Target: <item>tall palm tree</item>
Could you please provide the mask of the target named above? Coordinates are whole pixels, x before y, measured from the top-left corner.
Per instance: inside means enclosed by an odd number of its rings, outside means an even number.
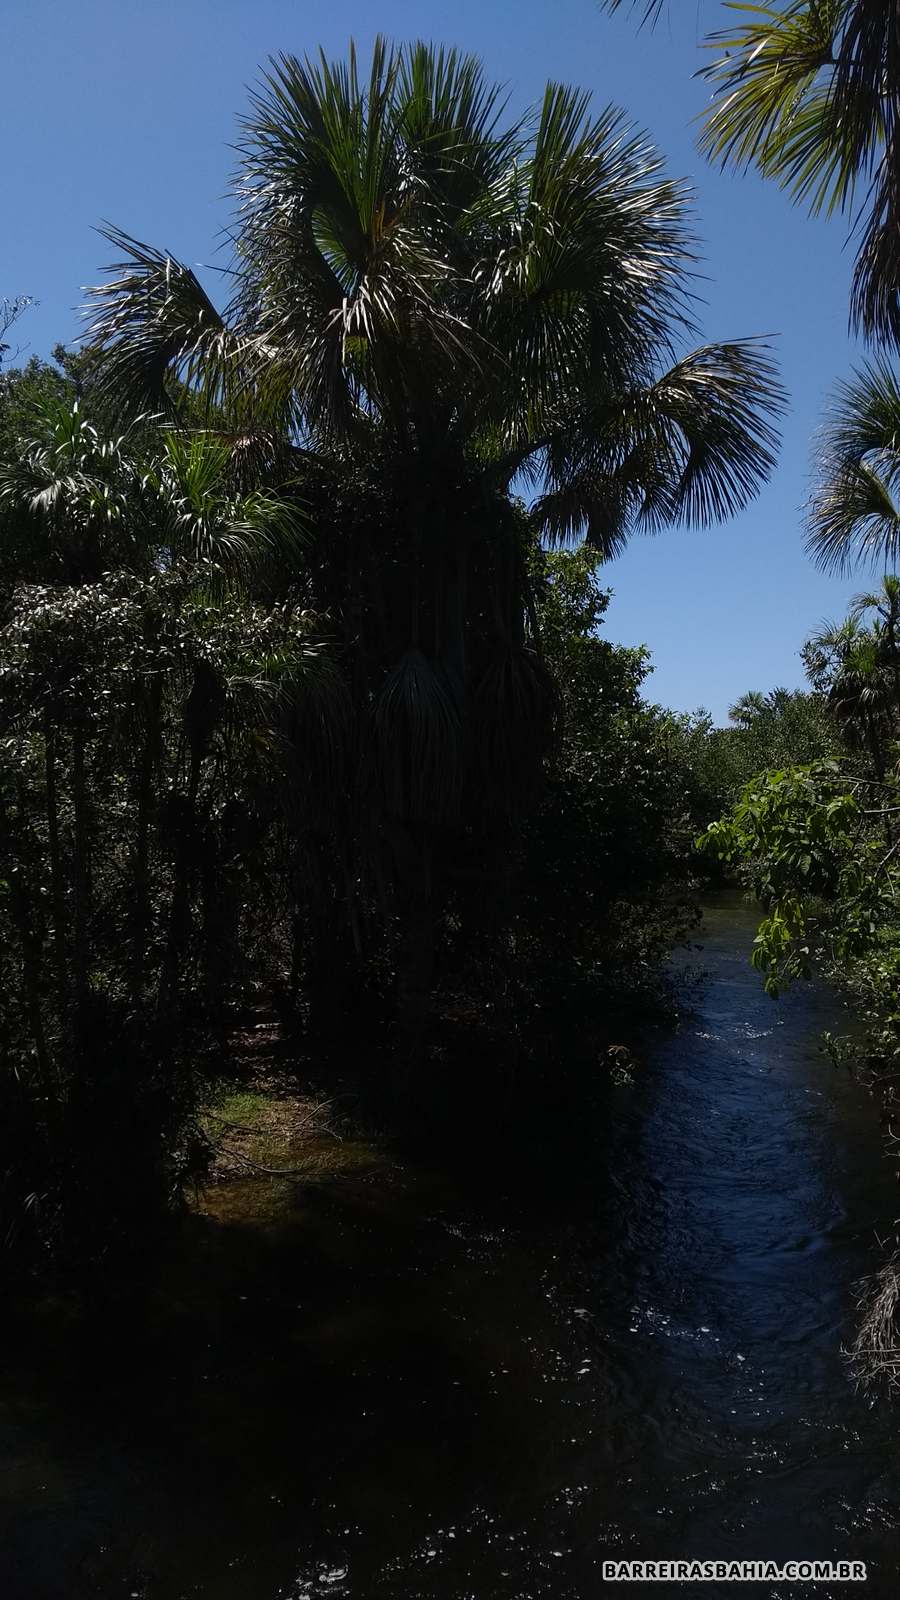
[[[784,0],[779,4],[735,3],[727,7],[736,17],[707,41],[719,54],[701,73],[712,86],[713,97],[704,119],[700,145],[711,159],[743,170],[753,167],[788,190],[814,212],[850,211],[859,241],[851,298],[852,323],[873,340],[900,345],[900,15],[893,0]],[[611,12],[628,2],[651,22],[661,14],[665,0],[604,0]]]
[[[176,376],[246,440],[288,439],[309,485],[327,483],[310,567],[328,578],[317,598],[341,616],[369,752],[359,768],[369,783],[362,809],[387,851],[408,950],[402,983],[413,1051],[427,1007],[440,855],[462,827],[485,828],[485,813],[512,815],[540,758],[551,712],[528,589],[525,528],[510,499],[520,485],[533,489],[532,531],[560,541],[583,537],[610,556],[635,532],[681,522],[712,523],[745,506],[772,468],[782,396],[768,353],[750,340],[679,352],[691,328],[689,194],[664,176],[658,153],[613,108],[592,116],[586,94],[551,84],[533,115],[505,124],[502,94],[472,57],[420,44],[394,50],[377,41],[365,80],[352,47],[345,63],[280,56],[271,66],[243,124],[232,300],[220,313],[188,267],[118,232],[109,235],[124,259],[95,297],[91,337],[105,354],[106,381],[141,408],[167,407]],[[348,482],[367,478],[368,518],[347,511]]]

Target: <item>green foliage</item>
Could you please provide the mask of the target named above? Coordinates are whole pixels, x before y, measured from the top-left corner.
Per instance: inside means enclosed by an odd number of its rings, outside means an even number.
[[[900,517],[895,502],[900,473],[900,389],[891,368],[882,360],[862,367],[849,381],[839,384],[827,413],[817,452],[815,485],[807,520],[807,546],[819,567],[843,571],[859,563],[895,564],[900,547]]]
[[[710,157],[744,167],[751,165],[789,190],[814,211],[853,208],[861,190],[865,195],[851,301],[853,321],[869,338],[896,343],[900,330],[896,307],[900,265],[896,245],[898,220],[897,141],[900,136],[900,58],[893,7],[864,0],[795,0],[779,6],[740,5],[732,9],[745,17],[713,38],[722,55],[704,71],[715,91],[701,141]]]
[[[787,189],[813,212],[853,211],[853,234],[860,234],[851,298],[852,322],[871,339],[896,345],[900,339],[898,292],[900,286],[898,150],[900,146],[900,54],[895,11],[891,0],[789,0],[762,5],[733,0],[725,6],[729,22],[706,41],[717,57],[701,73],[714,89],[701,134],[701,147],[712,160],[741,169],[753,168]],[[626,2],[642,13],[642,21],[655,21],[664,11],[665,0],[605,0],[605,8],[613,12]]]
[[[666,177],[658,151],[613,107],[595,114],[583,92],[550,83],[532,113],[509,120],[503,95],[474,58],[420,43],[394,48],[377,39],[366,71],[351,48],[346,61],[280,56],[271,63],[241,129],[232,303],[219,312],[190,268],[117,231],[108,234],[120,257],[111,281],[94,291],[93,348],[101,392],[127,408],[172,413],[176,384],[215,415],[218,434],[285,457],[285,485],[313,528],[300,579],[315,611],[328,614],[340,630],[357,747],[351,791],[337,814],[342,861],[333,888],[361,937],[373,898],[397,921],[404,1048],[421,1065],[441,927],[460,873],[480,870],[496,882],[538,791],[558,701],[543,655],[528,555],[537,535],[613,554],[635,533],[687,522],[714,523],[746,505],[773,468],[783,396],[768,350],[754,341],[730,341],[686,352],[694,255],[687,189]],[[528,513],[511,501],[511,486],[520,476],[537,491]]]
[[[720,520],[746,505],[773,468],[783,394],[767,350],[747,340],[689,350],[694,252],[688,193],[615,108],[595,114],[581,92],[550,84],[534,112],[514,121],[475,59],[422,44],[394,49],[377,40],[370,64],[278,57],[254,97],[241,133],[232,304],[218,311],[191,269],[113,229],[115,276],[98,292],[88,348],[4,376],[0,388],[0,860],[13,936],[4,952],[0,1026],[14,1070],[6,1086],[18,1131],[6,1192],[17,1229],[26,1217],[67,1252],[90,1247],[96,1217],[115,1208],[124,1163],[135,1163],[134,1202],[171,1199],[203,1153],[189,1131],[198,1078],[225,1049],[232,1008],[254,982],[276,989],[320,1057],[378,1038],[395,1062],[395,1112],[435,1046],[435,1011],[461,989],[506,1039],[522,1038],[539,992],[612,991],[629,971],[642,985],[688,921],[691,774],[669,717],[641,701],[648,660],[596,637],[606,602],[595,567],[636,532]],[[542,553],[539,539],[588,549]],[[527,508],[512,497],[522,480],[533,493]]]
[[[844,623],[824,625],[802,651],[818,711],[826,713],[844,751],[834,758],[763,771],[744,787],[727,816],[710,824],[698,842],[702,852],[743,875],[766,911],[755,942],[753,960],[772,996],[793,980],[826,969],[852,991],[867,1030],[864,1043],[827,1039],[835,1060],[862,1053],[876,1070],[888,1099],[893,1094],[891,1075],[900,1059],[900,924],[898,920],[900,783],[896,759],[900,714],[900,580],[887,574],[876,591],[857,596]],[[752,724],[761,714],[766,702],[750,695],[731,713]]]
[[[692,254],[686,189],[664,177],[660,155],[613,109],[592,116],[586,95],[552,84],[533,113],[502,127],[502,97],[475,59],[420,44],[394,50],[377,40],[366,80],[352,48],[346,64],[281,56],[270,67],[245,122],[235,189],[239,201],[234,300],[220,315],[187,267],[119,233],[110,236],[122,255],[112,282],[96,290],[93,329],[103,380],[132,406],[165,407],[173,374],[249,428],[291,426],[321,449],[354,448],[378,430],[393,447],[392,468],[423,527],[450,501],[459,513],[442,519],[452,529],[470,522],[472,463],[479,462],[481,480],[504,491],[520,471],[543,487],[535,515],[556,538],[585,534],[609,554],[634,531],[690,520],[716,521],[745,505],[772,468],[782,393],[766,351],[751,340],[704,347],[661,369],[687,331]]]
[[[768,768],[807,763],[842,752],[840,732],[822,690],[807,691],[778,688],[766,694],[751,690],[731,708],[728,727],[716,727],[707,711],[668,716],[667,729],[673,758],[685,772],[695,829],[704,826],[733,804],[743,786]]]
[[[895,775],[880,783],[858,778],[838,763],[830,762],[765,774],[748,786],[731,815],[710,827],[700,842],[701,848],[744,871],[766,911],[755,942],[753,961],[773,997],[792,981],[825,970],[851,991],[865,1035],[848,1041],[826,1035],[826,1044],[836,1061],[863,1058],[880,1086],[888,1109],[894,1105],[893,1083],[900,1060],[900,925],[897,912],[900,878],[898,821],[900,789]]]
[[[192,450],[150,431],[107,439],[40,376],[30,413],[44,434],[19,440],[0,467],[2,518],[32,534],[14,550],[16,583],[4,594],[0,638],[0,870],[4,912],[12,932],[3,949],[0,1024],[11,1075],[0,1087],[10,1129],[2,1225],[14,1238],[35,1230],[74,1261],[92,1253],[92,1234],[104,1248],[174,1198],[199,1149],[184,1138],[197,1078],[188,1043],[204,1019],[214,1040],[221,1039],[226,1005],[240,993],[248,929],[244,898],[260,864],[259,849],[293,769],[292,719],[317,720],[334,697],[330,652],[294,599],[263,608],[234,587],[253,559],[263,560],[296,514],[271,491],[240,491],[220,446],[202,437]]]
[[[807,924],[819,903],[826,904],[858,892],[860,867],[854,848],[859,837],[860,805],[836,761],[765,772],[746,786],[730,816],[711,824],[701,839],[702,847],[730,865],[748,863],[753,892],[769,910],[756,942],[754,962],[766,975],[768,992],[777,993],[780,984],[791,976],[809,976],[812,969]],[[848,955],[858,937],[858,917],[838,931],[836,953]]]
[[[613,645],[597,636],[610,596],[597,582],[598,557],[588,548],[540,556],[539,619],[547,659],[561,687],[561,733],[549,765],[545,797],[526,829],[521,893],[525,909],[519,947],[522,960],[532,959],[541,975],[529,979],[545,1006],[563,1008],[574,1001],[580,1013],[601,999],[644,992],[654,982],[661,957],[687,932],[693,921],[689,773],[671,746],[669,717],[644,701],[641,693],[651,666],[646,651]]]
[[[886,574],[878,591],[855,596],[849,615],[841,625],[826,624],[806,642],[801,652],[810,680],[828,712],[846,748],[869,759],[875,778],[884,779],[900,729],[900,579]]]

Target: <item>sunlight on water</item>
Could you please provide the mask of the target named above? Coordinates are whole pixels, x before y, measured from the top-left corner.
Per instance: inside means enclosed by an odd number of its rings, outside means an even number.
[[[243,1185],[242,1212],[193,1218],[159,1285],[98,1342],[75,1325],[61,1344],[51,1319],[0,1378],[0,1441],[7,1473],[0,1527],[1,1600],[322,1600],[586,1600],[598,1593],[600,1562],[611,1554],[861,1558],[871,1563],[870,1595],[893,1594],[900,1546],[900,1413],[853,1392],[840,1352],[852,1329],[855,1282],[876,1264],[875,1232],[893,1217],[896,1199],[881,1152],[876,1106],[825,1062],[816,1041],[836,1015],[832,998],[809,987],[772,1006],[747,963],[753,914],[733,896],[712,906],[702,938],[710,979],[693,1016],[649,1035],[637,1071],[622,1078],[557,1141],[535,1146],[533,1166],[475,1194],[420,1174],[358,1175],[253,1216],[253,1188]]]

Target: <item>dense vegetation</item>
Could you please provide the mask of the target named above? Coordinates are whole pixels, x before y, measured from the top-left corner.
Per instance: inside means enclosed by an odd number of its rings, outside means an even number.
[[[365,81],[357,65],[278,59],[255,98],[242,133],[232,304],[220,314],[190,269],[120,234],[111,234],[123,260],[100,290],[84,354],[8,372],[0,395],[2,890],[10,937],[3,950],[3,1235],[28,1258],[38,1242],[71,1264],[128,1239],[134,1220],[164,1213],[208,1154],[194,1115],[211,1079],[227,1071],[232,1025],[251,992],[278,1002],[320,1071],[353,1072],[400,1120],[428,1099],[436,1060],[453,1059],[453,1018],[478,1019],[464,1053],[495,1072],[544,1026],[651,979],[660,957],[689,924],[690,840],[700,820],[683,727],[641,700],[647,659],[596,637],[607,599],[595,571],[636,530],[719,520],[746,504],[771,469],[782,395],[765,349],[749,341],[682,350],[690,322],[688,194],[616,111],[592,117],[585,95],[552,85],[534,116],[505,125],[497,92],[470,58],[421,46],[395,52],[378,43]]]
[[[691,329],[688,194],[616,111],[592,117],[586,96],[552,85],[534,115],[506,126],[497,92],[472,59],[422,46],[394,51],[378,42],[366,80],[356,64],[279,58],[254,98],[241,135],[232,301],[221,313],[186,265],[112,230],[121,261],[99,289],[84,351],[9,368],[0,380],[0,891],[9,935],[2,950],[2,1232],[10,1255],[87,1264],[172,1208],[211,1154],[197,1111],[233,1065],[232,1040],[245,1007],[263,995],[292,1031],[299,1068],[338,1078],[395,1125],[457,1092],[609,1036],[610,1019],[653,992],[663,957],[693,926],[698,874],[744,870],[767,908],[756,956],[772,992],[826,953],[865,995],[879,1030],[873,1049],[886,1071],[895,1059],[895,768],[900,726],[900,581],[890,578],[803,646],[809,689],[746,693],[720,729],[705,712],[675,716],[645,699],[648,656],[605,641],[602,566],[636,532],[721,520],[746,505],[772,468],[782,394],[766,349],[748,340],[683,351]],[[836,392],[809,514],[810,551],[823,565],[897,554],[896,472],[900,401],[889,367],[876,360]],[[741,97],[714,112],[720,118],[751,115]],[[28,301],[4,302],[7,332]]]
[[[897,1064],[900,1057],[900,919],[897,911],[900,796],[900,579],[889,573],[900,557],[900,389],[891,359],[900,339],[900,25],[893,0],[792,0],[780,5],[729,4],[727,24],[708,39],[718,56],[701,74],[713,86],[699,142],[709,158],[738,170],[757,169],[815,212],[850,211],[857,248],[850,298],[850,325],[875,347],[873,356],[835,390],[816,450],[816,479],[807,512],[807,547],[823,569],[850,570],[861,564],[884,568],[881,587],[859,595],[842,624],[826,624],[802,649],[812,691],[831,728],[829,759],[802,758],[799,748],[775,751],[722,819],[712,824],[699,843],[708,855],[744,874],[765,909],[753,956],[770,993],[823,967],[853,992],[866,1029],[851,1040],[829,1040],[835,1057],[862,1060],[881,1093],[890,1154],[896,1155]],[[900,1247],[875,1282],[856,1346],[862,1375],[898,1377],[896,1313],[900,1310]],[[665,0],[605,0],[610,12],[628,3],[652,24],[665,11]]]
[[[807,671],[834,730],[833,754],[825,759],[783,762],[748,781],[727,817],[712,823],[701,842],[706,852],[744,870],[765,912],[753,958],[773,996],[790,980],[826,968],[860,997],[869,1030],[854,1042],[885,1091],[888,1115],[894,1102],[893,1082],[900,1053],[900,929],[897,922],[898,868],[898,747],[900,736],[900,578],[887,576],[876,591],[859,595],[842,625],[827,625],[803,647]]]
[[[824,973],[846,998],[850,1029],[820,1048],[879,1097],[888,1153],[900,1152],[900,388],[888,353],[900,340],[900,29],[893,0],[778,0],[726,6],[699,144],[711,160],[775,180],[813,208],[853,208],[857,246],[849,321],[873,349],[833,391],[817,442],[804,530],[809,557],[828,572],[876,568],[842,617],[797,640],[805,686],[747,687],[726,718],[655,704],[650,652],[614,643],[614,559],[634,536],[720,526],[749,506],[775,468],[786,396],[767,343],[740,338],[698,346],[692,195],[624,114],[556,83],[517,121],[475,58],[424,44],[270,62],[240,127],[223,307],[187,264],[112,227],[103,234],[116,261],[93,290],[81,348],[24,360],[29,296],[0,300],[0,1275],[7,1287],[16,1454],[3,1571],[89,1593],[274,1593],[581,1592],[600,1562],[597,1529],[655,1554],[713,1518],[726,1541],[789,1534],[798,1492],[822,1503],[806,1530],[829,1553],[842,1526],[875,1532],[870,1447],[879,1437],[844,1393],[832,1310],[870,1259],[866,1227],[834,1227],[851,1159],[878,1156],[878,1133],[864,1115],[830,1141],[855,1085],[816,1086],[817,1050],[756,1023],[789,985]],[[857,1372],[900,1380],[900,1233],[893,1224],[858,1327]],[[746,1519],[748,1477],[794,1484],[780,1513]],[[734,963],[740,887],[761,921],[743,983]],[[695,941],[705,896],[712,997],[692,1010]],[[654,22],[667,0],[600,0]],[[813,1309],[799,1324],[784,1313],[800,1293]],[[671,1495],[673,1449],[686,1487]]]

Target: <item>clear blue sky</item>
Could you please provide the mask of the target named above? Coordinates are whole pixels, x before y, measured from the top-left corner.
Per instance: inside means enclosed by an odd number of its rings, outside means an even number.
[[[610,19],[590,0],[305,0],[33,0],[6,10],[3,28],[4,237],[0,240],[0,294],[32,293],[41,303],[21,324],[21,337],[38,356],[77,336],[82,285],[96,281],[109,250],[91,229],[104,218],[194,264],[214,263],[218,235],[228,215],[225,197],[237,117],[265,59],[275,51],[341,53],[351,35],[365,52],[375,31],[457,44],[481,54],[491,74],[508,83],[514,108],[534,100],[548,76],[592,89],[596,104],[619,103],[654,136],[674,175],[690,177],[697,192],[698,229],[705,246],[703,336],[776,335],[791,404],[778,475],[751,510],[721,529],[640,538],[608,571],[615,596],[608,617],[608,637],[651,647],[656,670],[648,686],[651,697],[683,710],[704,704],[723,720],[729,703],[746,689],[803,682],[797,650],[805,634],[825,616],[836,616],[865,579],[824,579],[803,556],[799,512],[808,491],[810,443],[829,385],[853,360],[846,312],[851,260],[841,221],[811,221],[772,186],[711,171],[694,151],[692,121],[704,102],[704,85],[693,80],[705,27],[721,22],[719,0],[671,0],[671,22],[639,35],[628,13]]]

